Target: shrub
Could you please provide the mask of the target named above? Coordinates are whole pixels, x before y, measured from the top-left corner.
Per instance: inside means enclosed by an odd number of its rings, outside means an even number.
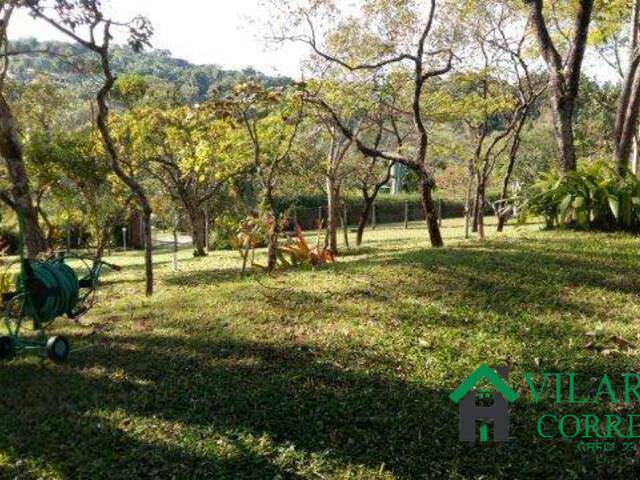
[[[232,240],[237,232],[240,220],[239,220],[232,216],[224,215],[217,218],[212,229],[210,241],[212,248],[218,250],[226,250],[235,248]]]
[[[556,171],[545,174],[525,192],[521,206],[521,219],[532,214],[544,217],[548,227],[559,226],[572,226],[589,229],[639,231],[640,227],[640,180],[630,173],[624,177],[618,176],[612,167],[606,163],[601,161],[583,165],[575,172],[562,176]]]

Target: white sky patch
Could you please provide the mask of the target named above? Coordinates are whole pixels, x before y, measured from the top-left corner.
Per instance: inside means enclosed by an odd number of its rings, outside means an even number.
[[[150,19],[154,27],[155,33],[152,42],[154,48],[171,50],[173,57],[182,58],[196,64],[215,64],[227,69],[241,69],[249,66],[268,74],[280,74],[298,78],[300,74],[300,61],[309,51],[304,45],[287,44],[277,49],[265,47],[261,22],[265,22],[268,13],[258,6],[258,0],[182,0],[178,3],[156,0],[112,0],[107,3],[109,12],[118,20],[126,20],[140,14]],[[34,20],[24,11],[18,10],[11,19],[9,38],[35,37],[40,40],[51,40],[70,41],[67,37],[41,20]]]
[[[159,0],[111,0],[105,2],[110,14],[118,20],[126,20],[140,14],[150,19],[155,29],[155,34],[152,43],[154,48],[170,50],[174,57],[185,59],[195,64],[215,64],[227,69],[242,69],[248,67],[273,75],[285,75],[297,79],[301,76],[301,61],[310,54],[308,46],[289,42],[277,48],[266,46],[264,25],[269,14],[259,4],[259,0],[181,0],[177,6],[174,2]],[[10,26],[10,38],[35,37],[40,40],[53,40],[70,41],[67,37],[41,20],[34,20],[23,10],[19,9],[13,16]],[[600,81],[619,82],[617,74],[597,56],[595,52],[589,50],[584,67],[585,74]]]

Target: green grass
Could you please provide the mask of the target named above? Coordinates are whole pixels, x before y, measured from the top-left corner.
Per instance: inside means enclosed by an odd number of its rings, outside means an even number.
[[[56,479],[149,478],[239,479],[314,478],[567,478],[628,478],[638,468],[634,454],[580,454],[574,443],[537,440],[533,431],[535,415],[556,408],[551,400],[535,405],[524,395],[511,407],[513,441],[506,444],[467,445],[457,442],[457,408],[447,396],[481,362],[510,365],[513,385],[522,389],[522,372],[573,371],[586,378],[638,369],[638,351],[620,340],[639,343],[640,239],[624,235],[540,231],[537,225],[522,227],[483,242],[463,240],[460,220],[444,221],[447,249],[428,249],[423,225],[413,223],[408,231],[397,225],[367,232],[363,248],[347,252],[337,264],[317,269],[292,270],[270,277],[261,274],[239,279],[239,256],[233,252],[218,252],[205,259],[191,259],[188,248],[180,252],[180,272],[172,273],[170,253],[157,254],[157,294],[149,300],[142,295],[142,256],[132,252],[107,259],[127,266],[123,272],[107,274],[97,307],[77,325],[62,320],[55,328],[78,345],[89,343],[95,347],[75,355],[65,367],[31,358],[22,358],[0,365],[0,478]]]

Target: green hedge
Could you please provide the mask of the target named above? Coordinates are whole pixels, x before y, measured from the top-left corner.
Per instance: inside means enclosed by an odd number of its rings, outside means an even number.
[[[420,196],[416,193],[398,195],[380,194],[376,200],[376,223],[396,223],[403,222],[405,217],[405,205],[408,206],[409,216],[409,221],[418,221],[424,218]],[[309,229],[315,228],[316,222],[322,208],[322,217],[326,218],[327,198],[323,195],[280,198],[276,199],[276,205],[279,211],[289,210],[295,213],[302,228]],[[342,198],[347,210],[349,224],[355,224],[359,218],[363,203],[362,198],[356,193],[349,193]],[[464,213],[464,206],[462,202],[446,199],[435,198],[436,201],[441,208],[443,218],[463,217]]]

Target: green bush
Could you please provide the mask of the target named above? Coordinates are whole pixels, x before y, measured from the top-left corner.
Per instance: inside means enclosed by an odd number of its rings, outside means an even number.
[[[583,165],[575,172],[562,176],[556,171],[545,174],[524,194],[521,214],[522,218],[532,214],[544,217],[548,227],[559,226],[572,226],[588,229],[640,231],[640,180],[630,173],[624,177],[618,176],[613,168],[605,162],[600,161]]]
[[[233,248],[231,240],[238,231],[239,220],[232,216],[225,215],[216,219],[211,233],[210,242],[213,249],[220,250],[229,250]]]

